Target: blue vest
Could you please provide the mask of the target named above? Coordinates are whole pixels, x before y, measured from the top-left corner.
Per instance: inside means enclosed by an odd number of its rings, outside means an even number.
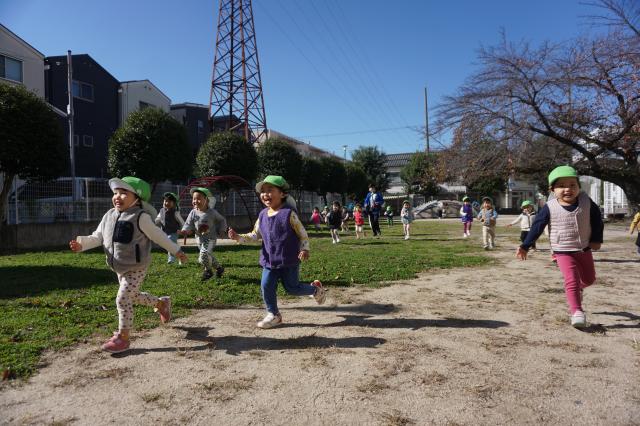
[[[298,255],[300,250],[300,240],[290,224],[290,217],[292,210],[288,208],[281,208],[276,215],[269,217],[267,207],[259,213],[259,229],[262,239],[262,246],[259,265],[271,269],[277,269],[299,265]]]

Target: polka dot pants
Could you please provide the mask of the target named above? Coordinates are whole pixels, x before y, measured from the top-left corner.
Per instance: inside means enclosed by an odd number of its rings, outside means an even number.
[[[198,262],[206,269],[217,268],[221,266],[220,264],[213,255],[213,250],[216,244],[216,240],[206,237],[200,236],[198,241],[199,245],[199,255]]]
[[[137,271],[129,271],[123,274],[117,274],[119,283],[119,290],[117,295],[116,302],[119,318],[119,330],[128,330],[132,328],[134,316],[133,304],[140,304],[150,306],[155,306],[159,300],[159,298],[144,292],[140,292],[139,288],[143,281],[146,274],[146,270],[141,270]]]

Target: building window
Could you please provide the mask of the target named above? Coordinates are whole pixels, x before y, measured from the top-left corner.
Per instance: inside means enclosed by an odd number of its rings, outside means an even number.
[[[77,98],[89,101],[94,101],[94,90],[93,85],[86,83],[74,80],[72,83],[72,92],[74,97]]]
[[[89,135],[83,135],[83,146],[86,147],[93,147],[93,137]]]
[[[0,77],[6,79],[18,82],[23,82],[22,67],[23,66],[21,61],[4,56],[0,54]]]
[[[197,120],[197,128],[198,134],[203,134],[204,132],[204,122],[201,120]]]
[[[75,147],[79,147],[79,135],[75,134],[74,137],[74,145]]]

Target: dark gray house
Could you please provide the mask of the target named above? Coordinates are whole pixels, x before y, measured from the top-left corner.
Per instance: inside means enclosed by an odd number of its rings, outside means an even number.
[[[118,127],[119,123],[119,107],[118,90],[121,83],[87,54],[72,55],[74,118],[75,166],[76,177],[108,177],[107,161],[108,153],[108,141]],[[63,56],[53,56],[45,58],[45,97],[47,101],[61,110],[66,111],[68,102],[67,83],[67,55]],[[61,119],[65,132],[65,136],[68,141],[68,127],[65,119]]]
[[[191,148],[193,157],[195,157],[200,147],[207,139],[210,133],[209,119],[208,114],[208,106],[194,103],[181,103],[171,105],[169,114],[185,126],[187,130],[188,138]]]

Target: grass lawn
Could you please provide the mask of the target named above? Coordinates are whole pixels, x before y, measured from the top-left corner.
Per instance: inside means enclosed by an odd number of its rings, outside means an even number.
[[[0,256],[0,369],[6,378],[27,377],[37,369],[40,356],[44,350],[59,350],[96,334],[107,337],[117,326],[117,312],[115,306],[117,288],[116,275],[107,268],[103,252],[98,249],[79,254],[62,249],[58,251],[37,252]],[[413,223],[412,240],[404,241],[401,236],[403,230],[399,224],[390,229],[382,225],[384,237],[379,239],[368,238],[358,241],[352,235],[343,237],[340,244],[333,246],[327,230],[317,235],[311,230],[311,259],[301,265],[301,280],[320,279],[327,287],[360,285],[367,286],[381,286],[386,281],[412,278],[419,272],[431,269],[474,266],[490,262],[476,242],[449,238],[461,234],[461,224],[432,220]],[[172,297],[175,317],[187,315],[191,309],[230,307],[246,304],[261,305],[259,282],[261,269],[258,263],[259,245],[236,245],[216,247],[215,254],[227,270],[223,278],[201,283],[195,247],[186,248],[190,263],[181,267],[166,264],[166,253],[158,251],[153,252],[153,261],[142,289],[158,296],[167,295]],[[158,318],[151,308],[140,306],[136,308],[135,330],[158,326]],[[480,232],[480,226],[475,226],[475,233]],[[509,234],[517,234],[516,230],[509,230]]]

